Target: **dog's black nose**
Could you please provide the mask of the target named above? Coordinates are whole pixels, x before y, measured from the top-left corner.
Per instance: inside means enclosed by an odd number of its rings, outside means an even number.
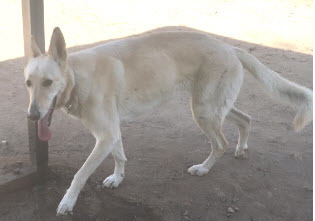
[[[37,110],[33,110],[35,109],[31,110],[32,111],[28,112],[27,116],[30,120],[35,121],[39,120],[40,118],[40,112]]]

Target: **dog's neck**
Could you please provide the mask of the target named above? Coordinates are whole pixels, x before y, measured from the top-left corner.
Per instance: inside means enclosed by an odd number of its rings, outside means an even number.
[[[89,91],[89,83],[79,84],[87,80],[84,77],[80,76],[80,74],[75,71],[75,66],[73,65],[68,64],[66,71],[67,81],[65,89],[58,97],[56,107],[58,108],[62,108],[68,114],[81,118],[82,111],[84,111],[84,104],[86,101],[88,97]],[[81,92],[83,91],[84,93]]]
[[[64,106],[65,106],[67,114],[68,114],[73,110],[74,94],[75,89],[73,88],[71,92],[70,93],[69,99]]]
[[[66,81],[66,85],[65,89],[58,97],[56,105],[56,108],[60,108],[71,105],[71,102],[73,99],[75,87],[75,75],[73,70],[71,67],[67,66],[66,69],[66,73],[65,73],[67,77]]]

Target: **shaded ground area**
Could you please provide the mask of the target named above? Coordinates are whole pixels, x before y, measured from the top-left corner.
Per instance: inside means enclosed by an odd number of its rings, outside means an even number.
[[[58,110],[54,115],[52,128],[53,134],[49,149],[50,165],[51,170],[48,181],[45,185],[19,191],[0,198],[0,220],[157,220],[237,220],[241,221],[312,220],[312,127],[309,126],[297,135],[291,125],[294,115],[294,111],[272,100],[263,93],[254,79],[246,74],[243,88],[236,105],[239,109],[252,116],[253,122],[249,142],[249,150],[247,160],[234,160],[234,152],[238,136],[237,129],[227,122],[224,127],[224,133],[230,144],[225,154],[205,177],[192,177],[186,172],[189,167],[204,160],[210,152],[210,143],[194,123],[190,112],[188,95],[178,94],[175,98],[152,113],[121,125],[124,146],[127,158],[125,179],[119,188],[114,190],[102,189],[100,184],[114,170],[114,160],[110,155],[91,177],[79,197],[72,216],[65,218],[55,216],[55,210],[65,191],[69,186],[73,176],[83,163],[93,148],[95,141],[88,131],[77,122]],[[0,174],[16,171],[28,164],[26,109],[28,98],[23,82],[22,58],[0,62],[0,101],[2,105],[0,110],[1,138],[8,141],[8,145],[2,145],[0,151]],[[245,49],[255,55],[266,65],[288,79],[312,88],[312,56],[294,52],[265,47],[227,38],[211,35],[227,43]],[[228,207],[238,207],[239,211],[228,217],[227,212]],[[192,30],[184,27],[167,27],[159,30]],[[68,49],[73,52],[91,45]]]
[[[149,220],[156,221],[163,220],[151,208],[131,199],[127,200],[113,195],[113,193],[109,190],[101,189],[99,184],[90,180],[87,183],[79,199],[81,202],[77,207],[75,213],[69,217],[56,217],[56,210],[55,206],[62,197],[67,186],[71,181],[75,169],[73,168],[58,166],[53,166],[49,172],[48,178],[47,182],[43,185],[33,187],[24,191],[20,191],[14,195],[7,195],[2,198],[6,205],[1,205],[1,220],[70,220],[80,220],[84,221],[95,220],[121,220],[126,219],[132,221]],[[12,213],[12,208],[16,211]]]

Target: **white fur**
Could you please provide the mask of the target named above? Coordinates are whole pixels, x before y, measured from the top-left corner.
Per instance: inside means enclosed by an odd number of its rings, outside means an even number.
[[[34,57],[25,70],[25,78],[32,80],[33,86],[29,90],[31,99],[36,101],[43,108],[39,111],[44,115],[54,96],[57,95],[57,107],[66,110],[65,105],[70,101],[72,106],[70,115],[79,119],[92,133],[96,139],[96,144],[92,152],[84,164],[75,175],[70,187],[57,208],[57,214],[65,214],[72,211],[78,196],[86,181],[107,155],[111,152],[115,160],[115,169],[113,174],[105,179],[103,183],[105,187],[116,187],[122,182],[124,175],[124,166],[126,161],[121,140],[120,127],[120,121],[135,117],[152,110],[160,104],[169,99],[175,91],[186,90],[191,94],[191,107],[194,119],[200,128],[211,141],[212,150],[210,156],[201,164],[192,166],[188,171],[192,175],[205,175],[224,152],[228,144],[221,131],[222,124],[226,118],[236,124],[239,129],[239,139],[235,154],[236,157],[243,157],[246,150],[250,124],[250,117],[233,107],[243,81],[243,66],[249,70],[263,87],[270,93],[289,104],[297,108],[296,126],[300,128],[306,125],[311,119],[312,96],[311,91],[286,80],[260,63],[257,59],[241,49],[234,48],[204,34],[192,32],[162,32],[140,37],[129,38],[111,42],[107,44],[74,53],[67,56],[64,39],[60,29],[55,28],[48,55],[40,55],[34,50]],[[42,94],[34,92],[42,89],[40,83],[44,78],[52,78],[53,84]]]

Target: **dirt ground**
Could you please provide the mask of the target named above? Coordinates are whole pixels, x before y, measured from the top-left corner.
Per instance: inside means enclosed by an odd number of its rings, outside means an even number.
[[[104,179],[113,172],[114,161],[111,156],[106,159],[91,177],[80,194],[72,215],[67,217],[55,217],[56,209],[65,191],[69,186],[74,174],[84,162],[94,146],[95,141],[89,131],[83,128],[79,122],[58,111],[54,113],[52,125],[53,136],[49,144],[50,171],[46,183],[5,195],[0,195],[0,220],[141,220],[196,220],[277,221],[294,220],[301,221],[312,220],[312,205],[313,183],[312,158],[313,134],[312,125],[307,126],[301,133],[295,133],[291,124],[295,113],[288,107],[278,104],[263,93],[254,79],[246,73],[243,87],[235,106],[253,118],[252,127],[248,143],[249,149],[246,159],[238,160],[233,157],[238,135],[237,129],[227,121],[224,126],[224,133],[229,143],[229,149],[205,177],[193,177],[186,172],[189,167],[204,160],[210,152],[210,143],[195,124],[191,116],[187,94],[177,94],[173,100],[147,115],[122,124],[121,127],[125,151],[127,158],[125,179],[118,189],[102,189],[101,184]],[[16,58],[0,62],[0,139],[8,141],[8,145],[0,144],[0,175],[14,171],[18,173],[19,169],[29,165],[27,140],[26,108],[29,100],[23,81],[23,58]],[[297,43],[299,50],[274,48],[209,33],[210,35],[227,43],[247,50],[269,67],[290,80],[312,88],[313,59],[312,50],[308,44]],[[193,30],[186,27],[165,27],[155,31],[176,30]],[[69,48],[70,52],[93,46],[103,42]],[[228,216],[228,207],[238,207],[239,211]],[[298,5],[295,10],[299,11],[303,7]]]

